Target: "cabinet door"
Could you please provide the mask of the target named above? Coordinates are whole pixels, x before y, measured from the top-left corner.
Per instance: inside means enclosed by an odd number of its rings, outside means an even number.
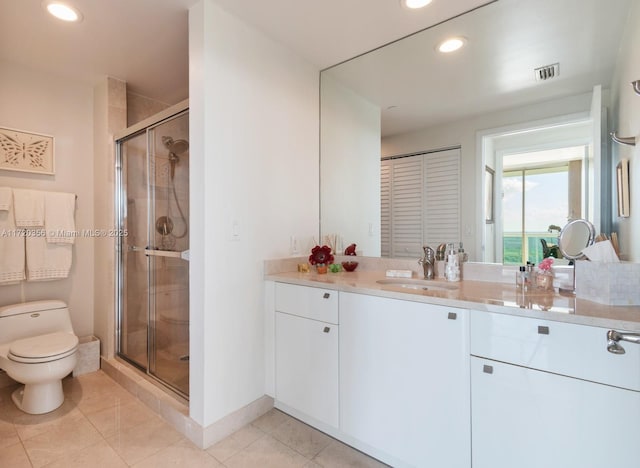
[[[340,292],[340,420],[342,432],[390,456],[377,455],[396,466],[466,468],[470,467],[469,382],[468,328],[466,310]]]
[[[619,465],[636,467],[640,459],[637,454],[637,445],[640,438],[640,393],[632,391],[493,361],[472,357],[471,364],[472,396],[472,459],[474,468],[577,468]]]
[[[278,312],[276,312],[276,399],[284,404],[320,421],[338,428],[338,326],[331,324]]]

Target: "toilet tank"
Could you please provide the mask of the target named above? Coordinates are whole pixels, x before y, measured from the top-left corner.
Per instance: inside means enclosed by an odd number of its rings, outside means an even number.
[[[0,307],[0,344],[2,344],[20,339],[38,335],[56,332],[68,332],[73,333],[69,310],[65,302],[58,300],[43,300],[16,304]]]

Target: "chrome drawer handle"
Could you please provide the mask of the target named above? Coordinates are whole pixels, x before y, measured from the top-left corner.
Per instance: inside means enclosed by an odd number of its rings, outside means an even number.
[[[483,365],[483,372],[489,374],[493,374],[493,366],[487,365]]]
[[[550,331],[548,326],[538,326],[538,334],[550,335],[549,334]]]
[[[609,330],[607,333],[607,351],[608,351],[614,354],[625,354],[625,349],[617,342],[621,341],[625,341],[633,343],[640,344],[640,334],[632,333],[623,333],[613,330]]]
[[[329,333],[330,331],[330,327],[326,327],[326,325],[323,330],[324,333]]]
[[[323,298],[326,299],[330,298],[330,293],[324,293]]]
[[[449,312],[447,318],[450,320],[456,320],[457,318],[457,313],[451,312]]]

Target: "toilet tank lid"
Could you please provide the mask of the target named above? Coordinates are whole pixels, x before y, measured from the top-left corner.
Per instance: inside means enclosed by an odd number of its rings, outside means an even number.
[[[59,300],[42,300],[40,301],[36,301],[14,304],[0,307],[0,317],[5,317],[20,314],[31,313],[50,310],[66,308],[67,304],[63,301]]]

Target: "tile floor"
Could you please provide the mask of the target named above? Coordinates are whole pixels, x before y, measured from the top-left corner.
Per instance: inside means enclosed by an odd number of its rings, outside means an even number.
[[[275,409],[206,450],[199,449],[103,372],[100,371],[64,380],[65,403],[53,413],[35,416],[23,413],[14,406],[9,394],[16,387],[0,388],[0,467],[14,468],[31,467],[96,467],[114,468],[131,466],[141,468],[184,467],[274,468],[317,467],[385,467],[381,463]]]

